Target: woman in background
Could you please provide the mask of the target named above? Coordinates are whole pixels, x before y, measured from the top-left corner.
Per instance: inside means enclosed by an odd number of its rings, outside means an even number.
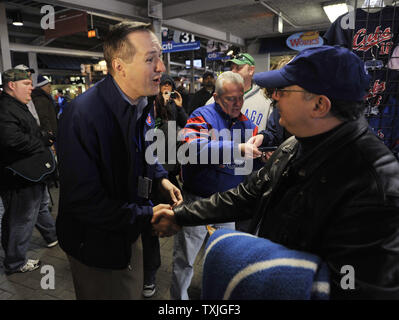
[[[169,175],[169,180],[179,188],[179,184],[177,178],[180,172],[180,164],[175,160],[176,164],[168,164],[168,123],[172,121],[176,121],[176,132],[173,136],[176,153],[177,151],[177,134],[181,128],[185,126],[187,119],[187,115],[183,107],[183,100],[181,94],[176,91],[175,84],[173,78],[166,74],[161,77],[160,88],[160,93],[155,97],[154,104],[155,128],[158,130],[162,130],[165,136],[165,159],[166,163],[161,163]],[[143,255],[144,285],[143,288],[143,296],[147,298],[154,296],[156,289],[156,273],[161,264],[160,249],[160,245],[158,236],[153,236],[151,224],[142,233]],[[159,194],[154,194],[151,199],[154,205],[166,202],[158,196]],[[176,154],[175,159],[177,160]]]

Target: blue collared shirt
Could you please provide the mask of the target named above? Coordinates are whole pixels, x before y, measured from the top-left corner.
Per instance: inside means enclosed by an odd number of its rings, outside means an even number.
[[[148,102],[148,101],[147,97],[141,97],[137,100],[135,102],[137,103],[133,104],[123,91],[121,90],[119,86],[116,82],[115,79],[111,76],[112,79],[118,91],[121,95],[124,100],[129,103],[129,105],[138,107],[137,108],[137,119],[140,119],[141,116],[145,107],[147,106]]]

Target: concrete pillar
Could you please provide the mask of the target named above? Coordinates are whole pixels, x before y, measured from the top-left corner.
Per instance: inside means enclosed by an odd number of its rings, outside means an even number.
[[[162,45],[162,33],[161,35],[162,27],[162,21],[158,19],[152,19],[152,23],[154,30],[154,32],[159,40]]]
[[[166,72],[169,76],[171,71],[170,64],[170,52],[167,52],[165,55],[164,62],[166,68]]]
[[[269,69],[270,61],[270,53],[263,54],[259,54],[259,51],[260,43],[257,41],[248,46],[247,51],[254,58],[255,62],[255,73],[261,72],[270,70]]]
[[[0,70],[3,71],[11,68],[12,67],[11,62],[11,55],[9,47],[9,39],[7,23],[5,4],[4,2],[0,2],[0,41],[1,53]]]
[[[191,51],[191,65],[190,63],[191,68],[191,72],[190,87],[190,93],[195,93],[195,85],[194,70],[195,72],[194,65],[194,51]]]
[[[37,61],[37,53],[33,52],[28,52],[29,65],[29,69],[30,68],[35,70],[35,72],[32,77],[33,86],[35,86],[37,82],[37,78],[39,71]]]

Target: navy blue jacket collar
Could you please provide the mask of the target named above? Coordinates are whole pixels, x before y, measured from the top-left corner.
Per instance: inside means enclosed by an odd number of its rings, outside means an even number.
[[[131,108],[132,108],[131,104],[126,100],[124,99],[116,85],[111,75],[108,74],[104,79],[97,84],[100,94],[101,98],[106,106],[119,118],[124,117],[127,112],[132,112]],[[134,108],[133,112],[137,112],[136,108]],[[144,104],[147,106],[147,103]],[[145,109],[145,107],[142,108]]]

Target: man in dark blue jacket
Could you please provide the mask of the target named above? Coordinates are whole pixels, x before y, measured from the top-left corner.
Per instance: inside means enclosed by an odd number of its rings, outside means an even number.
[[[165,70],[161,55],[161,47],[149,24],[138,23],[121,23],[113,27],[104,42],[104,55],[109,72],[105,79],[71,102],[60,121],[58,136],[58,150],[60,177],[60,192],[59,213],[57,219],[57,230],[60,246],[67,254],[70,261],[77,299],[139,299],[142,287],[142,253],[138,246],[138,239],[141,232],[148,224],[154,213],[165,209],[182,202],[180,190],[167,180],[167,172],[157,163],[145,157],[145,150],[149,143],[144,140],[146,132],[154,127],[153,111],[146,97],[158,94],[161,75]],[[170,204],[162,204],[152,207],[149,199],[151,192],[158,187],[165,195],[165,200]]]

